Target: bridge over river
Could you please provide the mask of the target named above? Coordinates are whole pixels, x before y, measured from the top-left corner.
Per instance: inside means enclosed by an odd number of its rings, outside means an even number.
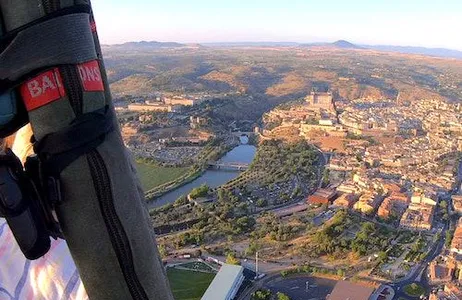
[[[248,169],[249,165],[248,163],[238,162],[223,162],[217,161],[219,162],[211,162],[208,164],[209,168],[216,169],[229,170],[233,170],[244,171]]]

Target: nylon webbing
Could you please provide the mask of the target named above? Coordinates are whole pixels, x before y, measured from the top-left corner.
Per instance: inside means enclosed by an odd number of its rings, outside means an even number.
[[[73,121],[71,125],[59,131],[49,134],[39,141],[34,146],[34,151],[38,154],[44,165],[43,166],[49,175],[58,175],[71,163],[76,159],[89,151],[94,149],[103,142],[106,135],[113,130],[114,121],[111,111],[106,106],[105,108],[79,116]]]
[[[67,15],[59,17],[43,22],[19,32],[10,44],[0,55],[0,80],[4,80],[15,81],[21,77],[26,75],[33,71],[47,67],[66,64],[77,64],[92,60],[97,58],[92,31],[91,30],[89,20],[89,14],[81,13],[79,14]]]

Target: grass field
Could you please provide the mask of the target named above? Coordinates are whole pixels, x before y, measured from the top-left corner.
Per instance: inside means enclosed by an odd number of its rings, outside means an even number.
[[[208,287],[215,276],[215,274],[203,273],[191,271],[174,269],[175,268],[168,268],[167,273],[168,278],[174,295],[175,300],[199,300],[203,295]]]
[[[136,165],[144,191],[148,191],[167,182],[173,181],[174,180],[188,172],[188,168],[170,168],[153,165],[141,163],[136,163]]]

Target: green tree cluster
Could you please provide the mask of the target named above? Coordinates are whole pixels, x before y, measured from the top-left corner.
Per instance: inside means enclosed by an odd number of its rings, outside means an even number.
[[[281,292],[278,292],[277,295],[277,299],[280,300],[290,300],[291,298],[285,294]]]
[[[207,196],[207,195],[209,191],[209,187],[206,185],[204,184],[192,190],[190,194],[189,194],[192,199],[196,199],[198,198]]]
[[[267,300],[271,299],[271,291],[269,290],[263,290],[262,289],[255,291],[251,296],[251,300]]]
[[[240,265],[240,260],[238,258],[237,259],[233,253],[228,253],[226,258],[226,262],[227,264],[236,265]]]

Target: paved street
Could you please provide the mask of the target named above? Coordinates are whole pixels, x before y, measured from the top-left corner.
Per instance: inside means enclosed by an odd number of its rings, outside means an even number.
[[[264,287],[275,292],[279,291],[289,296],[292,300],[325,299],[331,293],[337,281],[335,280],[314,277],[306,276],[299,276],[301,277],[279,278],[273,281],[268,282]]]

